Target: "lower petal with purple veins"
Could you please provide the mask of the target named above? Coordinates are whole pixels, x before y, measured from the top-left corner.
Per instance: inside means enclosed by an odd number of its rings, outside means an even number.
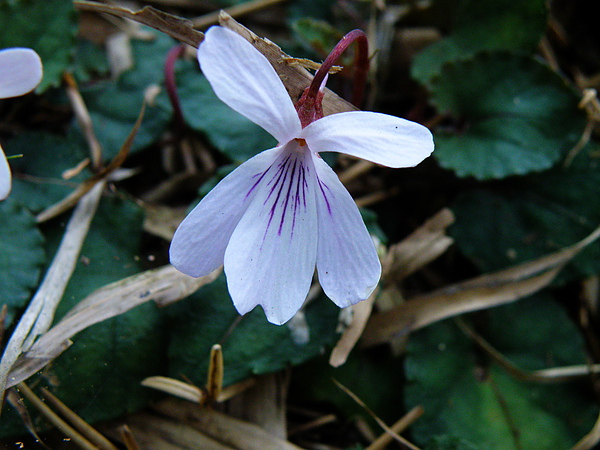
[[[232,235],[225,254],[225,270],[230,294],[237,309],[243,315],[258,305],[262,306],[269,321],[276,324],[281,324],[289,320],[303,304],[311,284],[316,262],[317,243],[316,182],[315,172],[311,155],[294,140],[283,146],[279,157],[253,188],[254,197]]]
[[[313,156],[318,186],[317,196],[318,230],[317,269],[320,283],[326,295],[339,307],[346,307],[366,299],[376,287],[381,274],[381,266],[374,245],[353,199],[330,167],[319,156]]]

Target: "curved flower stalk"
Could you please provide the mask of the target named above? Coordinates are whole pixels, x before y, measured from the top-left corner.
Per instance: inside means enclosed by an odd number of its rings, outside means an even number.
[[[38,85],[42,78],[42,64],[40,58],[35,51],[27,48],[11,48],[0,51],[0,99],[15,97],[23,95],[31,91]],[[2,148],[0,146],[0,200],[4,200],[9,195],[11,188],[11,174],[9,166]]]
[[[323,291],[339,307],[349,306],[367,298],[378,283],[381,268],[374,246],[355,203],[334,172],[319,156],[320,152],[341,152],[394,168],[414,166],[433,152],[432,135],[424,126],[392,116],[364,111],[346,112],[323,117],[321,106],[322,91],[309,88],[295,106],[276,72],[265,57],[242,37],[223,27],[211,27],[198,51],[199,63],[216,94],[222,101],[273,135],[279,143],[277,147],[263,152],[244,163],[219,183],[185,219],[175,233],[170,250],[170,262],[182,272],[195,277],[206,275],[223,264],[231,297],[238,312],[244,314],[261,304],[269,321],[275,324],[284,324],[297,312],[306,298],[316,268]]]

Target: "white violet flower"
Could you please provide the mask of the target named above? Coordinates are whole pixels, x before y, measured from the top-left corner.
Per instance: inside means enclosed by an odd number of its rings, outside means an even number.
[[[394,168],[415,166],[433,152],[433,139],[428,129],[418,124],[389,115],[362,111],[344,112],[323,117],[321,113],[306,119],[313,112],[293,103],[277,73],[265,57],[242,37],[227,29],[215,26],[209,29],[197,53],[201,68],[216,94],[223,102],[269,132],[279,143],[275,148],[262,152],[241,165],[219,183],[196,207],[178,227],[170,247],[170,262],[181,272],[196,277],[208,274],[223,264],[231,297],[238,312],[244,314],[261,304],[269,321],[275,324],[284,324],[300,309],[307,295],[315,269],[324,292],[338,307],[345,307],[367,299],[380,279],[381,266],[372,240],[353,200],[334,172],[319,156],[319,152],[341,152]],[[320,109],[321,93],[314,106]]]
[[[0,51],[0,99],[15,97],[23,95],[34,89],[40,83],[42,76],[42,64],[40,59],[36,52],[27,48],[8,48]],[[9,195],[11,188],[11,171],[4,153],[0,146],[0,200],[4,200]]]

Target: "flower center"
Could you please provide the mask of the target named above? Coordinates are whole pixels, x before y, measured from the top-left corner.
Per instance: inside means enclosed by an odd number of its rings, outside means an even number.
[[[307,145],[306,140],[302,138],[295,138],[295,139],[298,143],[301,146],[299,147],[303,147]]]

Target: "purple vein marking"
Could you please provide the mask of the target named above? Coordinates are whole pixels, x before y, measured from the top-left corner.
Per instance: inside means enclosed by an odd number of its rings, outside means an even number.
[[[291,197],[291,193],[294,182],[294,178],[296,174],[296,170],[298,165],[298,159],[294,159],[294,164],[291,171],[286,197],[284,201],[280,222],[278,230],[278,235],[280,236],[282,230],[289,201]],[[294,212],[294,218],[293,218],[291,234],[293,236],[294,227],[295,223],[295,210]]]
[[[319,186],[320,189],[324,199],[327,206],[328,214],[332,215],[331,205],[329,200],[328,198],[328,194],[332,194],[330,188],[323,182],[317,177],[318,182]]]
[[[261,174],[256,174],[252,177],[254,178],[258,177],[257,181],[254,183],[247,193],[245,197],[245,199],[247,199],[261,181],[270,170],[272,166],[270,166]]]
[[[285,160],[280,163],[276,172],[266,186],[271,186],[270,192],[263,203],[265,206],[276,190],[277,191],[272,205],[269,211],[269,219],[263,237],[263,242],[275,214],[275,210],[280,199],[288,177],[290,158],[289,155]]]

